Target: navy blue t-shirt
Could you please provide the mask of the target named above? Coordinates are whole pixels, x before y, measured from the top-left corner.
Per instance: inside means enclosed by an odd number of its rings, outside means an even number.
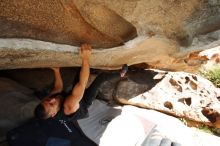
[[[80,106],[78,110],[75,112],[69,115],[65,115],[64,111],[63,102],[61,107],[61,108],[55,116],[54,119],[61,120],[72,121],[88,117],[88,111],[87,107],[83,101],[83,98],[80,102]],[[56,94],[59,95],[61,99],[62,97],[63,99],[63,101],[67,98],[65,97],[69,97],[64,93],[60,93]]]

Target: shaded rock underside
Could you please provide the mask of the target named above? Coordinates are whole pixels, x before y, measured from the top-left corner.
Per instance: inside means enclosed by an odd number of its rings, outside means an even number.
[[[77,55],[77,46],[83,43],[90,43],[95,49],[91,61],[91,66],[94,68],[111,69],[118,68],[123,64],[134,64],[144,62],[156,68],[173,70],[178,69],[192,70],[188,65],[201,63],[198,61],[185,62],[186,53],[184,51],[188,52],[193,51],[189,47],[198,35],[207,33],[219,29],[220,15],[219,2],[210,0],[188,0],[184,1],[164,0],[137,0],[127,1],[121,0],[117,1],[99,0],[90,1],[86,0],[49,0],[49,1],[25,0],[17,1],[15,0],[9,1],[0,1],[0,22],[1,26],[0,31],[0,58],[1,60],[0,69],[29,68],[38,68],[54,66],[68,67],[69,66],[80,66],[80,61]],[[62,44],[75,45],[73,46],[61,45]],[[217,41],[215,36],[212,41]],[[196,47],[192,49],[203,49]],[[185,47],[180,48],[180,46],[189,46]]]

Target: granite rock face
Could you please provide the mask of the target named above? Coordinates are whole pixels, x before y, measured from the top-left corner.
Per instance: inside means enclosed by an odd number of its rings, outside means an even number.
[[[179,117],[185,118],[194,121],[202,123],[219,128],[220,126],[220,99],[219,101],[220,92],[219,88],[216,88],[211,82],[204,78],[198,75],[184,72],[168,72],[156,70],[146,70],[141,76],[133,75],[133,77],[140,78],[143,82],[141,84],[131,78],[132,82],[128,81],[121,82],[117,85],[117,89],[113,98],[119,102],[123,104],[129,104],[149,109],[153,109],[159,111]],[[153,84],[145,79],[158,81]],[[140,94],[135,97],[134,93]],[[154,75],[153,77],[148,75],[150,74]],[[139,88],[142,84],[143,88]],[[128,76],[129,79],[129,73]],[[136,84],[136,86],[133,85]]]
[[[50,0],[46,1],[42,0],[41,1],[35,0],[25,0],[17,1],[12,0],[8,1],[0,1],[0,19],[1,29],[0,27],[1,38],[28,38],[46,41],[79,46],[82,43],[89,43],[94,47],[103,48],[107,48],[122,45],[124,42],[133,38],[137,35],[135,27],[123,18],[113,11],[104,6],[98,5],[90,4],[83,9],[83,18],[80,12],[75,5],[74,1],[70,0]]]
[[[139,35],[149,35],[147,36],[162,35],[170,39],[176,40],[182,45],[190,45],[194,36],[202,33],[204,34],[220,28],[218,24],[220,19],[219,14],[220,12],[219,1],[207,0],[208,1],[194,0],[187,0],[183,1],[175,0],[153,0],[155,1],[147,0],[111,0],[113,1],[105,0],[93,0],[92,2],[97,5],[104,5],[111,9],[124,18],[133,24],[136,28]],[[91,2],[90,0],[76,0],[75,2],[76,6],[82,14],[82,10]]]
[[[117,68],[126,63],[130,65],[144,62],[155,68],[175,70],[191,70],[189,66],[192,65],[185,62],[188,53],[194,50],[202,50],[204,46],[194,46],[194,40],[212,31],[219,29],[220,15],[219,1],[207,0],[209,1],[191,0],[182,1],[174,0],[157,0],[153,1],[147,0],[134,0],[130,1],[121,0],[117,1],[101,0],[51,0],[47,1],[25,0],[17,1],[11,0],[9,1],[0,1],[0,22],[1,26],[0,31],[0,63],[0,69],[31,68],[39,68],[55,66],[65,67],[74,66],[80,66],[81,64],[77,51],[78,46],[83,43],[90,43],[94,48],[91,60],[91,65],[93,68],[106,69],[112,69]],[[207,38],[203,42],[211,43],[220,39],[212,36]]]
[[[5,135],[7,131],[18,126],[23,123],[28,119],[33,118],[33,112],[35,107],[39,102],[39,100],[33,95],[33,91],[26,87],[21,85],[18,83],[10,79],[1,77],[0,80],[0,87],[1,87],[0,91],[1,95],[0,98],[1,102],[0,105],[0,130],[0,137],[1,139]]]
[[[109,70],[121,68],[123,64],[133,65],[134,64],[145,63],[148,67],[166,70],[183,70],[189,72],[194,72],[203,64],[219,64],[220,31],[214,31],[220,29],[220,2],[213,0],[187,0],[183,1],[177,0],[95,0],[39,0],[10,0],[8,1],[0,0],[0,69],[40,68],[55,67],[64,67],[81,66],[81,60],[78,54],[78,46],[83,43],[90,43],[93,47],[90,63],[92,68]],[[102,96],[107,96],[107,100],[115,99],[124,104],[131,104],[143,107],[157,110],[180,117],[185,117],[192,120],[204,123],[211,126],[220,127],[219,102],[219,90],[213,86],[210,82],[197,75],[184,72],[174,72],[151,70],[145,70],[142,74],[139,70],[137,74],[128,73],[128,78],[116,83],[115,82],[107,83],[103,86]],[[39,83],[31,87],[34,88],[43,85]],[[50,83],[52,78],[44,81]],[[109,85],[109,89],[104,87]],[[208,51],[211,48],[215,49]]]

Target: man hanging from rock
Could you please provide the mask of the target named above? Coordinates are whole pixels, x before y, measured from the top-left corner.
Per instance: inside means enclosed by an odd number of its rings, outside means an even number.
[[[91,55],[91,46],[87,44],[83,44],[80,48],[79,50],[79,54],[82,60],[82,66],[79,75],[79,79],[75,86],[73,88],[69,95],[67,95],[63,94],[62,89],[63,91],[63,84],[59,68],[52,68],[54,72],[55,81],[54,83],[54,87],[48,96],[46,96],[36,108],[34,113],[37,118],[44,119],[52,118],[66,120],[70,120],[70,121],[79,119],[84,118],[88,116],[88,108],[96,97],[98,93],[98,90],[100,86],[104,81],[116,78],[120,79],[124,75],[127,70],[127,68],[123,68],[121,72],[109,73],[102,73],[96,77],[96,78],[90,86],[86,89],[86,87],[88,80],[90,72],[89,61],[89,59]]]

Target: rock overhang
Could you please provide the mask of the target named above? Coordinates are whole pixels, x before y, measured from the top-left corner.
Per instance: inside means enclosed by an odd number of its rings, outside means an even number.
[[[54,43],[28,39],[0,39],[0,49],[1,69],[29,68],[36,68],[56,66],[63,67],[77,66],[81,66],[81,61],[78,54],[78,49],[79,47]],[[121,65],[126,64],[132,65],[137,63],[148,62],[148,60],[155,62],[158,61],[156,56],[166,56],[172,54],[177,51],[175,43],[171,42],[165,38],[155,37],[156,38],[151,38],[144,36],[139,36],[132,40],[127,42],[123,46],[115,47],[108,49],[93,49],[91,58],[90,63],[92,68],[103,69],[116,69],[121,67]]]
[[[1,46],[1,69],[28,68],[32,68],[58,66],[62,67],[75,66],[80,66],[80,61],[77,55],[77,46],[83,43],[90,43],[93,47],[93,54],[91,60],[91,67],[101,69],[115,69],[126,63],[130,65],[144,62],[156,68],[175,70],[180,70],[184,68],[189,68],[187,63],[183,61],[186,54],[183,53],[190,47],[183,47],[179,50],[180,46],[190,46],[194,37],[205,32],[216,30],[220,20],[219,15],[218,3],[210,0],[206,3],[198,0],[188,1],[175,1],[157,0],[153,2],[145,0],[131,1],[119,1],[116,3],[113,1],[102,1],[96,0],[92,1],[84,0],[69,1],[59,0],[45,2],[33,0],[34,1],[23,0],[21,1],[12,1],[8,2],[4,1],[0,2],[0,24],[3,26],[0,28]]]

